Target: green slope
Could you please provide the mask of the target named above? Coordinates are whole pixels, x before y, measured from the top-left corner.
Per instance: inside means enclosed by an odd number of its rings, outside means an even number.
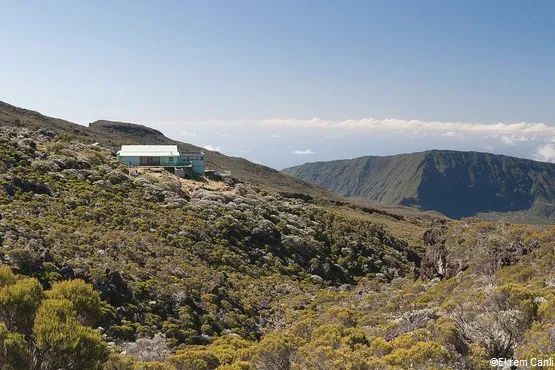
[[[424,152],[381,157],[363,157],[347,160],[311,163],[285,169],[282,172],[319,185],[336,193],[348,197],[355,197],[392,204],[411,205],[427,210],[435,210],[453,218],[458,218],[486,214],[491,218],[519,219],[520,221],[551,222],[555,221],[555,164],[546,163],[506,156],[485,153],[431,150]]]
[[[311,198],[325,204],[347,205],[366,208],[370,207],[374,212],[389,214],[396,218],[401,217],[409,219],[428,219],[442,216],[435,213],[428,213],[420,212],[416,214],[410,209],[406,207],[386,207],[366,201],[351,202],[328,191],[321,187],[282,173],[272,168],[254,163],[240,157],[229,156],[168,138],[159,131],[145,126],[131,123],[100,120],[90,123],[88,127],[60,119],[46,116],[38,112],[14,106],[0,101],[0,127],[19,127],[34,130],[50,131],[60,134],[77,138],[82,142],[91,144],[97,142],[108,148],[116,148],[124,144],[176,144],[182,151],[202,151],[206,154],[207,168],[229,172],[234,177],[265,190],[279,192],[292,197],[299,196]]]
[[[60,119],[46,116],[34,111],[17,107],[0,101],[0,126],[13,126],[38,130],[50,130],[54,132],[77,136],[85,143],[92,143],[97,142],[108,147],[118,147],[123,144],[177,144],[180,150],[205,152],[208,166],[212,169],[230,171],[232,176],[243,179],[259,186],[273,190],[292,193],[301,192],[308,194],[314,197],[337,200],[334,195],[319,187],[285,175],[274,169],[250,162],[242,158],[226,156],[218,152],[208,150],[168,138],[159,131],[145,126],[129,123],[102,120],[91,123],[88,127]]]
[[[163,332],[171,345],[210,343],[210,338],[230,331],[250,339],[260,337],[271,325],[272,316],[284,299],[305,299],[324,286],[356,282],[365,276],[378,274],[389,279],[411,273],[420,258],[417,251],[405,241],[396,238],[362,216],[349,216],[339,208],[319,206],[314,201],[268,191],[235,179],[222,182],[182,180],[163,170],[155,171],[137,177],[129,176],[128,168],[116,161],[110,148],[83,143],[78,135],[55,134],[42,130],[3,126],[0,130],[0,265],[6,264],[21,274],[35,277],[47,288],[60,279],[79,278],[91,283],[118,313],[96,325],[109,327],[105,334],[118,343]],[[0,301],[0,320],[3,307]]]
[[[85,128],[31,113],[35,126],[24,127],[26,115],[18,114],[23,121],[10,125],[0,119],[0,366],[7,369],[202,370],[283,369],[393,370],[402,369],[488,369],[488,358],[539,358],[555,351],[555,297],[553,288],[555,259],[555,226],[514,225],[472,219],[426,222],[422,212],[397,206],[379,209],[342,202],[323,202],[298,194],[277,192],[233,178],[226,181],[181,180],[161,169],[130,177],[128,168],[115,160],[110,141],[138,140],[142,137],[165,140],[162,134],[146,127],[106,122]],[[419,168],[403,162],[367,163],[410,189],[411,181],[403,182],[394,169],[401,166],[412,176],[424,176],[432,163],[439,173],[447,173],[459,159],[442,156],[441,160],[423,154],[425,163]]]

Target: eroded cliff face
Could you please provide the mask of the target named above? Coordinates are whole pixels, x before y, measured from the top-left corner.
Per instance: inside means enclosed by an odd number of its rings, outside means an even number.
[[[417,207],[426,210],[435,210],[451,218],[457,219],[486,214],[491,218],[495,217],[540,223],[555,222],[555,164],[539,162],[506,156],[484,153],[431,150],[433,151],[382,157],[363,157],[350,160],[310,163],[283,170],[283,172],[322,186],[343,196],[363,198],[380,202]]]

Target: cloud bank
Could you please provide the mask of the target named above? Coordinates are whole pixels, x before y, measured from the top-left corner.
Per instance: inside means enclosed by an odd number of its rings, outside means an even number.
[[[258,160],[277,169],[302,163],[308,155],[311,161],[322,161],[372,155],[387,155],[437,149],[489,152],[543,161],[555,162],[555,126],[541,122],[534,123],[524,122],[476,123],[428,121],[416,120],[363,118],[333,121],[319,118],[299,119],[274,118],[257,120],[216,120],[166,124],[172,131],[180,133],[183,140],[197,145],[209,142],[212,145],[205,145],[205,149],[221,151],[230,155],[240,155],[251,160]]]
[[[296,119],[286,119],[280,118],[257,120],[203,121],[202,124],[261,125],[279,127],[303,128],[362,130],[410,131],[451,133],[449,135],[454,135],[458,133],[478,133],[490,135],[504,135],[509,138],[515,135],[540,135],[547,134],[555,137],[555,127],[542,123],[529,123],[525,122],[515,123],[475,123],[405,120],[392,118],[388,119],[377,119],[373,118],[355,119],[350,119],[338,121],[325,120],[316,117],[308,120]]]

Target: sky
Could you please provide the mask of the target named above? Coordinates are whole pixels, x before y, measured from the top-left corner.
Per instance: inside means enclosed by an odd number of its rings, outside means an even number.
[[[139,123],[156,128],[173,138],[280,169],[305,162],[371,155],[385,155],[433,149],[475,150],[555,162],[555,21],[555,1],[470,0],[374,1],[262,1],[60,1],[0,1],[0,100],[85,125],[100,118]]]

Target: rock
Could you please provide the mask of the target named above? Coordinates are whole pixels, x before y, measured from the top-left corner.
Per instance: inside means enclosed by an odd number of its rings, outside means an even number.
[[[424,246],[432,246],[438,244],[445,244],[445,239],[446,233],[448,230],[447,221],[443,219],[436,219],[432,221],[431,228],[426,231],[423,236]]]
[[[60,169],[59,165],[52,161],[42,160],[39,160],[31,162],[31,165],[32,169],[42,174],[50,172],[56,172],[60,171]]]
[[[83,159],[76,159],[78,158],[62,155],[54,155],[50,157],[50,161],[54,162],[62,169],[90,169],[91,167],[90,163]]]
[[[98,186],[102,188],[108,188],[112,186],[112,183],[110,181],[104,180],[96,180],[98,181],[94,181],[93,184],[94,185]]]
[[[42,135],[46,137],[51,139],[56,137],[58,135],[53,131],[52,131],[40,128],[37,132]]]
[[[172,209],[177,209],[185,207],[188,203],[185,199],[175,196],[173,197],[168,197],[164,200],[165,204],[165,207]]]
[[[251,232],[251,240],[254,245],[258,248],[262,248],[266,245],[274,246],[279,244],[281,239],[281,235],[279,231],[273,223],[267,220],[262,220],[259,224],[259,226],[254,228]]]
[[[234,189],[236,193],[242,196],[244,196],[248,194],[248,188],[243,184],[240,183],[236,185]]]
[[[48,184],[42,183],[37,181],[33,181],[16,177],[12,177],[10,178],[6,178],[7,181],[4,185],[4,190],[11,196],[15,195],[18,190],[26,193],[28,192],[32,192],[36,194],[45,194],[51,196],[53,195],[52,191]]]
[[[504,226],[494,232],[499,233],[500,241],[490,244],[486,242],[476,244],[470,248],[461,249],[464,239],[457,239],[451,236],[447,244],[447,233],[448,229],[446,221],[438,220],[433,223],[431,228],[424,235],[424,245],[428,248],[421,262],[420,273],[423,279],[428,280],[436,278],[449,279],[468,268],[473,258],[478,255],[482,256],[481,268],[487,269],[488,273],[492,273],[505,266],[515,265],[521,258],[539,247],[539,242],[535,241],[525,244],[523,240],[513,241],[504,238]]]
[[[437,278],[435,278],[431,280],[429,284],[431,285],[429,286],[434,286],[440,283],[441,281],[441,279]]]
[[[32,149],[36,149],[36,142],[33,140],[29,138],[24,138],[26,139],[21,140],[19,144],[22,146],[26,146],[32,148]]]
[[[342,293],[349,291],[351,291],[353,289],[353,285],[348,284],[344,284],[340,286],[339,285],[338,291]]]
[[[427,248],[426,253],[421,262],[420,274],[424,280],[429,280],[436,278],[450,278],[459,271],[454,271],[453,266],[449,265],[447,261],[447,249],[445,245],[448,228],[446,220],[437,219],[432,222],[431,228],[425,232],[423,238],[424,244]]]
[[[54,260],[49,250],[47,249],[42,253],[41,258],[43,262],[54,262]]]
[[[228,203],[233,200],[229,197],[227,197],[222,194],[217,193],[208,191],[203,189],[199,189],[192,194],[192,198],[195,199],[213,201],[221,203]]]
[[[94,285],[101,293],[102,298],[106,300],[113,306],[123,306],[124,303],[129,302],[132,298],[132,291],[128,287],[121,275],[118,271],[112,271],[107,268],[104,275],[95,281]]]
[[[515,264],[524,256],[528,254],[533,250],[539,247],[539,242],[535,240],[530,243],[526,244],[522,241],[512,242],[507,245],[496,245],[490,253],[491,261],[496,270],[502,267],[507,266],[511,266]]]
[[[67,179],[62,173],[56,172],[50,172],[47,174],[54,178],[58,180],[63,182],[67,181]]]
[[[129,181],[129,177],[125,174],[118,170],[113,170],[109,172],[107,176],[109,181],[113,184],[119,184],[126,181]]]
[[[314,275],[316,274],[310,276],[310,280],[314,283],[318,284],[323,283],[324,279],[318,275]]]
[[[91,169],[92,167],[92,166],[88,159],[82,158],[78,158],[76,162],[77,168],[80,169]]]
[[[143,177],[139,177],[134,180],[134,183],[140,186],[147,185],[152,185],[152,183],[147,179]]]
[[[188,197],[188,194],[183,187],[180,181],[176,179],[171,179],[173,180],[167,180],[158,182],[157,185],[165,190],[176,194],[181,197]]]
[[[144,184],[144,186],[147,190],[145,193],[145,200],[155,202],[160,202],[164,201],[165,197],[164,193],[166,192],[161,188],[155,185],[151,184]]]

